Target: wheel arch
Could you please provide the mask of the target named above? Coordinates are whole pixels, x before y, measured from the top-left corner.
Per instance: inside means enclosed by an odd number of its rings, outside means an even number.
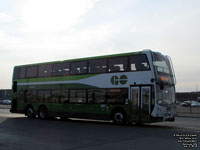
[[[124,108],[122,107],[118,107],[120,106],[113,108],[110,115],[110,118],[112,121],[114,113],[118,112],[119,111],[123,112],[127,118],[127,114]]]
[[[38,106],[37,112],[40,112],[38,111],[42,108],[45,108],[48,112],[48,109],[46,105],[44,104],[42,104]]]

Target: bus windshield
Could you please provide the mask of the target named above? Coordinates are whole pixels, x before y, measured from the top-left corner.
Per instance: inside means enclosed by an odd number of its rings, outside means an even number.
[[[157,104],[162,106],[166,106],[166,107],[174,104],[175,102],[175,86],[174,88],[175,81],[174,83],[174,78],[169,58],[168,57],[163,55],[160,53],[154,52],[153,55],[153,64],[156,72],[157,80],[156,90],[157,96]]]
[[[167,58],[159,53],[153,53],[154,59],[153,64],[155,68],[158,75],[164,75],[162,74],[167,75],[171,74],[170,73],[170,70],[167,62],[168,62]]]
[[[173,75],[172,68],[170,61],[168,57],[161,54],[157,52],[154,52],[153,55],[153,65],[155,69],[156,73],[157,79],[158,82],[162,82],[166,84],[170,84],[174,85],[175,84],[175,80],[174,78],[175,76]]]
[[[165,89],[161,90],[158,84],[157,86],[157,103],[162,106],[166,106],[166,107],[174,104],[175,102],[175,91],[174,86],[170,85],[163,86],[165,87],[163,88]]]

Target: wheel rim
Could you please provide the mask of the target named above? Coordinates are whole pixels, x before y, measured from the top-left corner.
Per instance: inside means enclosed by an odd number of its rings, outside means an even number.
[[[29,108],[27,111],[27,116],[29,117],[33,117],[33,114],[34,112],[32,108]]]
[[[46,112],[46,110],[45,109],[41,109],[39,115],[41,119],[45,119],[47,115]]]
[[[114,117],[115,122],[120,123],[122,123],[124,119],[124,117],[122,113],[119,112],[115,114]]]

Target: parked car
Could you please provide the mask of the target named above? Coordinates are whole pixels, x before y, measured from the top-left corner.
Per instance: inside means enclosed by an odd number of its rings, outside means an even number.
[[[191,101],[183,101],[185,102],[181,103],[181,106],[184,107],[190,107],[191,105]]]
[[[6,99],[2,101],[2,104],[6,105],[10,105],[11,104],[11,100]]]
[[[192,107],[200,107],[200,103],[196,101],[192,101],[191,106]]]
[[[192,100],[190,101],[185,101],[182,103],[181,104],[182,107],[200,107],[200,103],[196,101]]]

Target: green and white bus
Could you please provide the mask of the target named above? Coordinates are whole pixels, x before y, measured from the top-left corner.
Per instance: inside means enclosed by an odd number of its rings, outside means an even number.
[[[72,118],[78,118],[102,120],[111,120],[115,123],[122,124],[135,122],[138,123],[146,123],[162,121],[175,121],[175,77],[170,57],[163,55],[158,52],[154,52],[150,50],[144,50],[142,51],[125,53],[93,57],[67,60],[18,66],[14,67],[12,93],[12,103],[10,111],[13,113],[23,113],[29,118],[34,118],[38,116],[39,118],[44,119],[51,117]]]

